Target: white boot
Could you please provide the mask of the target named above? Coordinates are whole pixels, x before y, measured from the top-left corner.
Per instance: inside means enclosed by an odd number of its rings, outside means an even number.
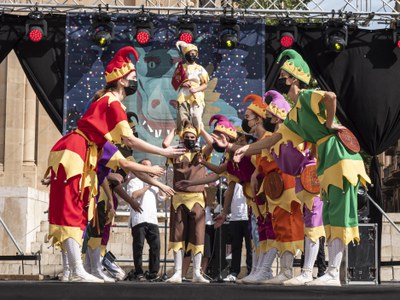
[[[292,272],[293,263],[294,259],[294,254],[289,251],[285,251],[282,255],[280,259],[281,266],[280,269],[280,273],[275,277],[265,281],[262,283],[276,285],[281,285],[286,281],[292,278],[293,277]]]
[[[183,250],[179,250],[175,252],[174,253],[174,274],[165,282],[176,283],[182,283],[182,270],[183,254]]]
[[[91,265],[90,258],[87,252],[86,253],[84,257],[84,261],[83,264],[84,268],[87,273],[91,273]],[[89,246],[86,247],[89,248]]]
[[[328,246],[329,264],[328,269],[324,275],[312,281],[307,283],[306,285],[311,286],[341,286],[340,279],[340,272],[339,272],[345,246],[343,242],[339,239],[335,239],[329,243],[328,242]]]
[[[254,285],[255,284],[262,284],[267,281],[271,279],[273,276],[272,269],[272,265],[277,255],[277,250],[276,248],[272,248],[265,253],[263,255],[262,261],[260,265],[259,270],[256,274],[253,280]]]
[[[193,276],[192,283],[209,283],[209,280],[205,279],[202,275],[201,272],[201,268],[202,252],[201,254],[200,252],[195,255],[192,255],[193,263]]]
[[[284,282],[283,285],[288,286],[298,286],[305,285],[305,283],[313,281],[312,273],[315,261],[318,254],[319,248],[319,239],[315,242],[314,242],[306,236],[305,238],[304,255],[304,262],[302,271],[300,275]]]
[[[67,282],[70,281],[71,271],[70,273],[70,268],[68,260],[68,256],[66,252],[66,250],[61,250],[62,259],[63,267],[63,273],[61,278],[59,279],[63,282]]]
[[[96,277],[100,279],[104,280],[104,282],[114,282],[116,281],[112,278],[107,276],[103,271],[101,261],[100,251],[100,247],[93,249],[89,246],[88,245],[87,250],[86,257],[88,257],[90,264],[91,274]]]
[[[71,281],[78,282],[94,282],[103,283],[104,281],[86,272],[83,267],[81,256],[81,250],[79,244],[73,239],[68,237],[63,243],[65,249],[66,249],[68,257],[68,261],[72,272]]]
[[[261,258],[257,255],[256,251],[253,251],[252,254],[252,265],[251,272],[246,276],[241,279],[236,280],[236,283],[246,283],[246,280],[250,279],[251,281],[258,269],[257,267],[258,261]]]

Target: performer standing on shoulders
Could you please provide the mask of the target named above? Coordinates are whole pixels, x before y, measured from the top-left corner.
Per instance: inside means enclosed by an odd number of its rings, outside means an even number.
[[[191,124],[198,130],[203,127],[202,117],[205,107],[204,90],[206,89],[209,78],[207,71],[200,65],[196,63],[198,56],[198,47],[193,44],[188,44],[182,41],[178,41],[176,45],[185,57],[186,63],[179,63],[172,80],[175,90],[178,90],[177,105],[177,131],[180,132],[185,127]]]

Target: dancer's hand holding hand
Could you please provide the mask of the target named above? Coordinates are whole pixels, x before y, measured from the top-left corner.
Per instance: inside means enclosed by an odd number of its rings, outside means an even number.
[[[158,187],[165,193],[169,196],[173,196],[175,193],[174,189],[160,182],[159,181]]]
[[[152,176],[159,177],[163,175],[164,175],[165,172],[163,168],[157,165],[153,165],[155,166],[150,166],[149,169],[150,169],[148,173],[149,174]]]
[[[163,149],[163,156],[170,158],[174,158],[178,157],[186,152],[186,149],[184,148],[179,148],[176,146],[170,146],[168,147]]]
[[[132,198],[132,201],[129,203],[133,210],[139,213],[142,213],[143,211],[143,210],[140,205],[140,203],[136,200]]]
[[[190,182],[191,184],[190,180],[180,180],[182,181],[178,181],[176,184],[176,186],[180,189],[184,189],[190,186]]]
[[[247,151],[249,147],[249,145],[246,145],[236,150],[234,156],[233,160],[235,163],[239,163],[245,154],[246,150]]]

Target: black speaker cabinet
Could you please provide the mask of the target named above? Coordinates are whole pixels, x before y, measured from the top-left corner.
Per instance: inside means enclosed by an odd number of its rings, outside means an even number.
[[[360,243],[356,244],[352,242],[346,247],[345,256],[345,282],[350,285],[374,285],[378,284],[378,280],[377,276],[378,270],[378,253],[377,249],[378,245],[378,228],[377,224],[371,224],[359,224]]]

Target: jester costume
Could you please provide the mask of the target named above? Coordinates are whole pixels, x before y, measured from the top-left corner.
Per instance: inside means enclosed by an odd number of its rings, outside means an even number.
[[[182,180],[192,180],[197,178],[206,177],[206,172],[205,167],[199,161],[199,156],[202,155],[201,150],[193,149],[187,149],[186,153],[172,160],[173,168],[173,187],[176,192],[171,201],[170,218],[170,229],[169,250],[172,249],[174,254],[175,272],[173,276],[167,282],[176,283],[182,283],[182,269],[183,251],[187,252],[191,251],[193,258],[193,278],[192,282],[208,283],[209,281],[202,277],[200,270],[201,268],[201,260],[204,250],[205,228],[205,204],[204,185],[199,185],[188,187],[181,189],[175,184]],[[185,127],[180,134],[183,139],[186,133],[191,133],[195,135],[197,140],[197,130],[192,127]]]
[[[192,94],[188,87],[178,87],[177,106],[177,129],[179,133],[182,129],[184,121],[191,121],[194,127],[199,128],[199,124],[202,123],[202,117],[204,110],[205,104],[204,91],[197,92]],[[192,63],[188,63],[180,64],[183,73],[185,74],[186,80],[190,82],[192,88],[198,87],[209,82],[209,77],[207,71],[200,65],[194,62]],[[181,41],[176,44],[184,56],[194,49],[198,54],[198,47],[193,44],[187,44]],[[178,74],[178,76],[182,76],[182,74]]]
[[[344,248],[351,240],[359,241],[357,209],[357,195],[359,183],[366,184],[369,180],[361,156],[357,153],[353,153],[344,146],[333,130],[329,129],[325,126],[326,118],[326,108],[323,99],[326,92],[312,89],[305,89],[300,91],[294,108],[289,112],[288,116],[278,131],[282,135],[282,139],[272,148],[278,157],[282,144],[286,144],[290,141],[294,147],[306,142],[315,144],[317,149],[317,174],[321,188],[321,195],[323,199],[323,221],[328,242],[329,258],[329,266],[327,274],[307,284],[310,285],[340,285],[339,270]],[[280,68],[308,85],[310,78],[309,67],[299,54],[293,50],[286,50],[279,56],[278,61],[283,57],[289,57]]]
[[[82,240],[82,235],[87,223],[87,216],[84,209],[88,204],[90,199],[98,195],[98,190],[96,168],[101,151],[106,142],[120,143],[122,137],[131,137],[133,134],[126,117],[125,108],[113,92],[109,91],[100,98],[91,104],[87,111],[77,123],[77,129],[61,138],[52,148],[48,160],[49,167],[46,173],[50,172],[51,178],[49,208],[49,238],[53,238],[53,244],[60,244],[63,251],[67,252],[68,259],[73,271],[72,280],[81,281],[96,281],[83,270],[80,254],[80,247]],[[129,53],[133,53],[137,61],[138,55],[133,47],[125,47],[118,51],[113,59],[106,68],[106,80],[109,85],[135,70],[133,63],[127,57]],[[116,165],[120,162],[117,157]]]

